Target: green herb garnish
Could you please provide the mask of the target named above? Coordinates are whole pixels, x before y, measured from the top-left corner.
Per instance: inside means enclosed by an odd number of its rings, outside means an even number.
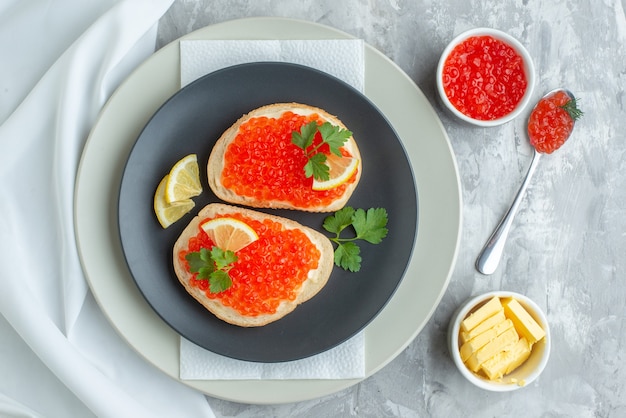
[[[191,273],[198,273],[197,279],[202,280],[209,280],[209,288],[211,293],[218,293],[227,289],[232,285],[232,281],[228,273],[232,267],[232,263],[236,262],[238,258],[233,251],[225,251],[217,247],[213,247],[210,251],[204,247],[198,252],[192,252],[187,254],[185,258],[188,262]]]
[[[320,147],[325,144],[329,144],[330,152],[340,157],[342,156],[340,148],[352,135],[351,131],[335,126],[328,122],[318,126],[317,121],[313,121],[301,127],[300,132],[296,131],[292,131],[292,143],[303,150],[308,159],[304,169],[306,178],[312,177],[316,180],[321,181],[325,181],[329,180],[329,167],[326,163],[327,157],[324,153],[319,151]],[[320,131],[322,141],[311,149],[307,150],[313,145],[315,134]]]
[[[355,209],[351,207],[344,207],[333,215],[325,218],[323,226],[328,232],[335,233],[335,237],[329,239],[337,245],[334,255],[334,261],[336,265],[346,270],[353,272],[358,272],[361,267],[360,247],[354,241],[359,240],[363,240],[373,244],[379,244],[389,231],[386,227],[388,220],[387,211],[383,208],[371,208],[366,211],[363,209]],[[350,226],[354,228],[355,236],[350,238],[340,238],[340,233]]]
[[[571,97],[571,98],[568,102],[561,106],[560,107],[564,109],[574,121],[578,120],[579,118],[583,116],[584,112],[578,108],[578,99],[574,97]]]

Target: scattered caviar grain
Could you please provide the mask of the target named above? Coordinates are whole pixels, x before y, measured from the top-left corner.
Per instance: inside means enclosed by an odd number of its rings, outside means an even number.
[[[472,118],[480,120],[493,120],[505,116],[513,111],[521,100],[527,89],[527,80],[522,57],[507,43],[489,36],[475,36],[467,39],[455,47],[446,59],[443,69],[442,80],[445,93],[452,104],[462,113]]]
[[[275,313],[281,302],[285,300],[293,301],[297,296],[298,291],[308,276],[309,271],[317,268],[321,253],[317,248],[301,230],[284,228],[282,224],[266,219],[261,221],[248,218],[238,213],[223,215],[241,220],[252,227],[260,238],[236,253],[238,259],[229,271],[233,286],[222,292],[214,293],[209,292],[208,280],[197,279],[197,273],[193,273],[189,284],[204,291],[208,298],[217,300],[246,316],[255,316]],[[214,244],[205,232],[199,227],[197,235],[190,238],[187,250],[180,251],[178,257],[190,271],[185,257],[188,253],[200,251],[201,248],[211,249]]]
[[[250,119],[240,126],[237,136],[227,147],[221,179],[223,186],[233,191],[237,194],[258,200],[288,202],[295,206],[304,208],[330,204],[344,194],[346,187],[356,179],[356,174],[346,183],[336,188],[324,191],[312,191],[313,179],[305,176],[304,169],[307,159],[303,151],[291,142],[292,132],[300,130],[302,126],[314,120],[321,124],[318,115],[314,114],[307,116],[298,115],[288,111],[277,118],[259,117]],[[313,146],[321,142],[321,134],[317,133]],[[328,154],[330,153],[327,144],[319,149]]]

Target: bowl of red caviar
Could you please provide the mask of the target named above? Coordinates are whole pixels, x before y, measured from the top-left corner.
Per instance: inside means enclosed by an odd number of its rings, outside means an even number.
[[[437,67],[437,88],[440,100],[446,109],[459,119],[476,126],[483,127],[498,126],[510,121],[519,115],[530,102],[535,82],[535,72],[532,58],[524,46],[512,36],[502,31],[489,28],[475,28],[462,33],[453,39],[443,51]]]

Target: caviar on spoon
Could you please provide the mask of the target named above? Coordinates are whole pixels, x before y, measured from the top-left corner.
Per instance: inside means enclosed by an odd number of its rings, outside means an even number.
[[[572,93],[565,89],[555,89],[542,97],[530,114],[527,131],[530,142],[533,147],[533,157],[527,174],[511,206],[486,243],[476,261],[476,267],[479,272],[486,275],[491,274],[497,269],[511,225],[527,187],[542,154],[550,154],[562,146],[572,133],[575,122],[584,114],[577,106],[577,100]]]

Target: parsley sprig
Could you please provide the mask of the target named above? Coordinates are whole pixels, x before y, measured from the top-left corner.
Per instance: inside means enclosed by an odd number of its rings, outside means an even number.
[[[225,251],[217,247],[213,247],[210,251],[204,247],[198,252],[190,252],[185,257],[188,262],[191,273],[198,273],[197,279],[202,280],[209,280],[209,288],[211,293],[218,293],[227,289],[232,285],[232,281],[228,273],[232,267],[232,263],[236,262],[238,258],[233,251]]]
[[[335,126],[328,122],[318,126],[317,121],[313,121],[301,127],[300,132],[296,131],[292,131],[292,143],[303,150],[308,159],[304,169],[306,178],[312,177],[316,180],[321,181],[327,181],[329,178],[329,166],[325,163],[328,157],[322,152],[320,152],[320,147],[325,144],[328,144],[331,153],[341,157],[342,155],[340,148],[352,135],[351,131]],[[320,132],[322,141],[311,149],[315,136],[318,131]]]
[[[359,240],[363,240],[372,244],[378,244],[387,236],[388,230],[386,227],[388,220],[387,211],[383,208],[371,208],[366,211],[363,209],[355,209],[351,207],[344,207],[333,215],[325,218],[323,225],[324,229],[331,233],[336,233],[335,237],[329,239],[337,245],[334,255],[334,261],[336,265],[346,270],[353,272],[358,272],[361,267],[360,247],[354,241]],[[340,233],[350,226],[354,227],[355,237],[345,238],[340,238]]]

